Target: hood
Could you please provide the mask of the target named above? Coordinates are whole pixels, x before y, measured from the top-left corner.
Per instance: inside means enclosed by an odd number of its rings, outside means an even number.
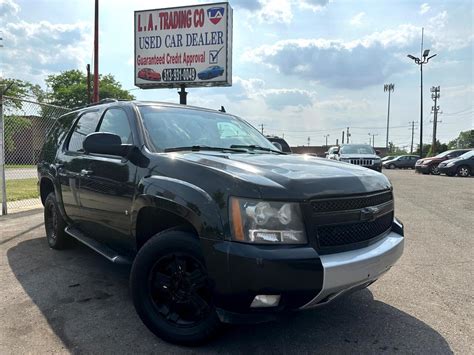
[[[356,158],[371,159],[380,159],[377,155],[373,154],[340,154],[340,157],[343,158],[348,159],[346,158],[351,158],[358,159]]]
[[[371,170],[346,163],[304,155],[244,154],[232,154],[208,152],[193,152],[191,153],[180,153],[175,158],[215,170],[219,173],[228,175],[233,178],[233,183],[251,184],[259,190],[262,198],[305,199],[324,196],[331,196],[366,193],[390,189],[391,185],[388,179],[382,174]]]
[[[455,158],[449,159],[442,161],[442,163],[440,164],[446,165],[450,163],[451,162],[455,162],[463,159],[459,158],[461,157],[457,157]]]
[[[447,158],[440,158],[430,157],[427,157],[420,159],[416,162],[421,163],[423,163],[427,161],[441,162],[442,161],[447,160]]]

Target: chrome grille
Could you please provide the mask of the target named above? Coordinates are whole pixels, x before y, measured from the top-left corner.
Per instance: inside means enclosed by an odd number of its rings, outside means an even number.
[[[369,166],[373,165],[373,159],[350,159],[350,163],[356,165],[365,166]]]

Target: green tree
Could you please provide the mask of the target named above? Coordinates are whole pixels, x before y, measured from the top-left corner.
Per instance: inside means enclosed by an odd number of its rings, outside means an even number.
[[[27,81],[20,80],[20,79],[7,78],[0,81],[0,90],[6,90],[5,95],[12,98],[12,100],[6,100],[5,105],[7,109],[22,109],[22,103],[21,98],[33,100],[40,102],[44,101],[46,98],[46,94],[38,84],[33,84]]]
[[[393,142],[389,142],[389,153],[386,154],[389,155],[405,155],[409,153],[406,150],[394,145],[394,143]]]
[[[448,145],[449,149],[464,148],[474,148],[474,130],[470,130],[466,131],[460,132],[459,136],[455,139],[449,142]]]
[[[85,74],[78,70],[69,70],[59,74],[49,75],[46,80],[46,83],[51,92],[49,95],[50,102],[53,104],[64,107],[71,108],[82,106],[88,104],[87,85],[87,78]],[[131,100],[136,98],[121,87],[121,85],[111,74],[99,76],[99,94],[100,98],[110,98]]]

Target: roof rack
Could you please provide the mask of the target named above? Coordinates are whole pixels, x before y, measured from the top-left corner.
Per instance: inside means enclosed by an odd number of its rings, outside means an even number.
[[[87,104],[86,107],[88,107],[103,104],[107,103],[118,102],[118,100],[113,98],[104,98],[106,99],[102,99],[98,102]]]

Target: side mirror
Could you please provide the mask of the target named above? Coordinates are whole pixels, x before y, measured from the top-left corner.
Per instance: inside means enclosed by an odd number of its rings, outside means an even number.
[[[120,136],[111,133],[101,132],[96,132],[88,135],[83,142],[83,148],[86,153],[91,153],[113,155],[124,157],[127,156],[132,146],[133,145],[127,144],[122,144]]]
[[[272,143],[279,151],[283,151],[283,148],[281,144],[277,142],[272,142]]]
[[[447,155],[446,156],[447,159],[451,159],[455,157],[450,154],[449,154]]]

